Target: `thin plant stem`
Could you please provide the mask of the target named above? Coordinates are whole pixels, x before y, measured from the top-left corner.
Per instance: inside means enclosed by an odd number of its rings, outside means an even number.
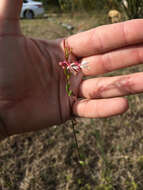
[[[72,91],[70,82],[71,74],[77,75],[76,74],[79,72],[81,72],[81,68],[82,68],[79,62],[78,64],[78,61],[74,62],[72,62],[70,61],[70,57],[72,54],[72,48],[66,44],[65,38],[63,41],[64,53],[64,58],[66,59],[58,64],[62,67],[63,70],[64,68],[64,74],[66,78],[66,90],[67,94],[69,97],[73,95],[74,95]],[[83,161],[82,160],[78,144],[78,140],[77,139],[75,127],[76,126],[76,122],[73,118],[71,121],[72,122],[72,126],[73,134],[75,142],[77,155],[78,163],[79,164],[81,164],[79,163]]]
[[[75,122],[72,118],[71,123],[72,121],[72,128],[75,142],[76,146],[77,153],[78,163],[82,160],[81,159],[79,147],[77,138],[76,133],[75,126]]]

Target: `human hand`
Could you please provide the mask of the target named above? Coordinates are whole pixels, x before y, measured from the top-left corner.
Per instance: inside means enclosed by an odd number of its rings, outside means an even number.
[[[72,114],[77,116],[94,118],[99,117],[107,117],[120,114],[127,110],[128,106],[127,100],[121,96],[129,94],[138,93],[143,91],[143,85],[142,83],[143,77],[142,73],[134,74],[126,76],[122,76],[88,79],[81,82],[81,75],[73,76],[71,83],[73,90],[77,96],[76,101],[67,95],[65,88],[66,82],[63,72],[58,63],[64,60],[64,53],[61,39],[53,41],[39,40],[24,37],[21,32],[18,19],[19,14],[22,1],[16,0],[12,3],[8,0],[1,0],[0,11],[1,18],[0,42],[0,93],[1,98],[0,109],[0,113],[1,119],[4,124],[9,135],[29,131],[41,129],[55,124],[59,124],[70,118]],[[142,30],[143,20],[134,20],[127,22],[99,27],[86,32],[77,34],[66,39],[67,43],[72,49],[73,53],[79,61],[84,61],[88,62],[88,68],[82,70],[84,76],[96,76],[99,74],[109,72],[118,69],[142,63],[143,59],[142,53],[143,49],[142,45],[143,39]]]
[[[62,39],[50,41],[27,38],[21,32],[19,21],[19,16],[22,3],[22,0],[15,0],[11,1],[7,0],[1,0],[0,9],[0,61],[0,95],[1,99],[0,104],[0,133],[4,136],[30,131],[41,129],[55,124],[59,124],[70,118],[71,114],[71,105],[74,100],[71,96],[69,99],[65,90],[66,83],[63,71],[59,65],[59,62],[64,60],[64,53],[62,43]],[[81,73],[76,78],[76,83],[74,83],[73,90],[76,93],[79,84],[81,80]],[[4,134],[6,130],[8,133]],[[74,82],[73,78],[72,82]]]
[[[124,112],[128,109],[128,101],[123,97],[127,95],[134,94],[143,92],[143,72],[126,75],[110,77],[98,77],[98,75],[106,73],[131,66],[143,63],[143,36],[142,32],[143,19],[138,19],[124,22],[110,25],[101,26],[83,33],[77,34],[68,38],[68,43],[73,50],[73,53],[77,55],[81,60],[88,63],[89,69],[83,69],[83,75],[93,77],[92,79],[85,80],[80,83],[79,90],[79,95],[80,99],[73,105],[73,110],[74,114],[83,117],[97,118],[104,117],[109,117],[115,115],[120,114]]]

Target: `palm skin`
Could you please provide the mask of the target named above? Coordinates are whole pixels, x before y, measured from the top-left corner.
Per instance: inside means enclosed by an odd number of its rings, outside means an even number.
[[[59,46],[58,48],[57,42],[50,44],[50,52],[47,51],[47,47],[49,46],[49,43],[38,40],[30,39],[23,37],[12,36],[8,36],[1,39],[0,48],[0,56],[2,61],[0,67],[1,77],[0,75],[1,103],[0,107],[1,111],[1,116],[5,124],[8,128],[8,133],[17,133],[30,130],[38,129],[42,127],[46,127],[50,125],[57,124],[63,122],[69,118],[70,112],[70,107],[68,98],[65,92],[65,82],[63,72],[57,63],[62,60],[64,54],[57,53],[61,51]],[[62,113],[65,108],[65,114]],[[9,54],[7,51],[9,48]]]
[[[20,28],[19,19],[18,20],[22,1],[14,0],[13,4],[9,1],[4,0],[0,6],[1,15],[0,40],[0,56],[1,60],[0,67],[0,95],[1,99],[0,104],[0,111],[1,121],[4,125],[6,132],[10,135],[43,128],[56,124],[60,124],[70,118],[71,112],[71,105],[75,98],[68,97],[65,87],[66,83],[65,77],[61,68],[58,63],[64,60],[64,53],[62,44],[62,40],[49,41],[29,38],[23,36]],[[79,74],[76,78],[76,82],[72,90],[76,93],[79,82],[81,78]]]
[[[60,124],[70,118],[72,114],[77,116],[94,118],[99,117],[107,117],[123,113],[127,110],[128,106],[127,100],[121,96],[143,92],[143,74],[139,73],[126,76],[121,76],[100,78],[95,78],[81,81],[82,75],[89,76],[95,76],[99,74],[109,72],[121,68],[131,66],[142,63],[143,59],[143,38],[141,28],[143,24],[143,20],[135,20],[123,23],[105,26],[72,36],[67,38],[67,42],[72,49],[74,54],[79,60],[88,62],[89,68],[85,68],[78,76],[72,76],[71,83],[72,90],[77,98],[68,96],[65,89],[66,83],[64,74],[58,63],[64,60],[64,53],[61,39],[53,41],[40,40],[36,39],[28,38],[22,35],[18,19],[22,1],[16,0],[11,1],[7,0],[1,0],[0,11],[1,20],[0,29],[0,95],[1,99],[0,104],[0,112],[1,120],[4,124],[6,130],[9,135],[40,129],[56,124]],[[116,38],[116,42],[112,35]]]

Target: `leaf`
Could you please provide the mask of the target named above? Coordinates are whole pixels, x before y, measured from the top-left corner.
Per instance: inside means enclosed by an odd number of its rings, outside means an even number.
[[[66,90],[69,94],[70,85],[68,82],[66,85]]]
[[[80,160],[79,163],[80,165],[85,166],[87,164],[85,162]]]
[[[68,96],[71,96],[72,94],[72,90],[71,90],[68,92]]]

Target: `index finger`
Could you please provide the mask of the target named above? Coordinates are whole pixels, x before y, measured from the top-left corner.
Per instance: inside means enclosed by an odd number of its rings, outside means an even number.
[[[99,54],[103,53],[120,48],[130,45],[134,45],[143,42],[143,19],[134,19],[136,20],[132,20],[124,22],[113,24],[101,26],[94,29],[71,36],[67,39],[69,45],[72,49],[73,54],[74,54],[78,57],[85,57]]]

